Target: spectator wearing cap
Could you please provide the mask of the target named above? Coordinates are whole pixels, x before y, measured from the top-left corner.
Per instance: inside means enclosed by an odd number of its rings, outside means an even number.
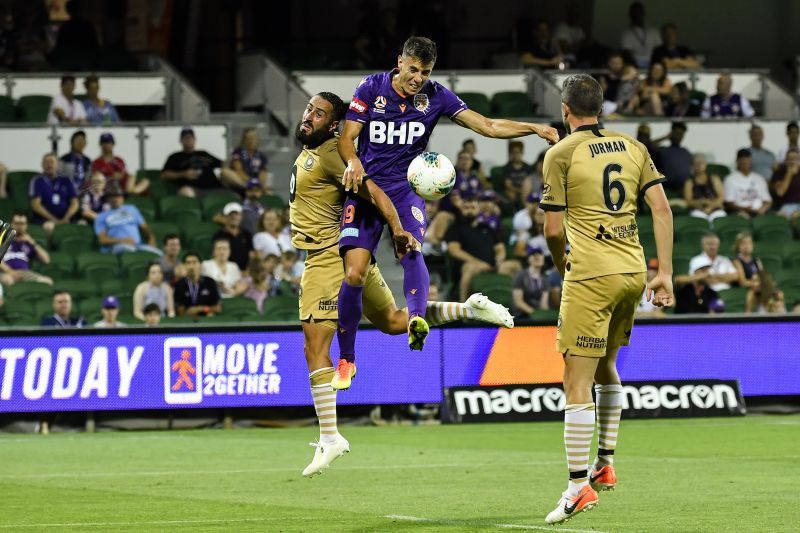
[[[59,160],[59,173],[69,178],[72,182],[75,189],[79,194],[88,187],[86,181],[90,174],[92,162],[84,153],[86,145],[86,133],[82,130],[78,130],[71,135],[70,142],[70,152],[62,156]]]
[[[81,101],[76,99],[74,95],[75,85],[75,77],[71,75],[62,76],[60,85],[61,91],[52,98],[51,105],[47,120],[48,124],[55,125],[83,125],[87,124],[87,118],[85,109]]]
[[[498,195],[492,190],[485,190],[478,194],[478,203],[479,209],[477,218],[478,222],[486,225],[496,232],[500,240],[504,240],[503,229],[501,226],[500,209],[498,205]]]
[[[548,277],[544,272],[545,260],[543,249],[539,247],[535,247],[527,249],[527,267],[516,274],[512,284],[512,313],[516,316],[527,316],[534,315],[536,311],[549,310],[550,283]]]
[[[110,252],[116,255],[128,252],[145,251],[161,256],[162,252],[157,248],[154,236],[137,207],[133,205],[128,205],[124,203],[123,191],[118,183],[112,182],[107,186],[106,199],[109,205],[109,210],[99,213],[94,222],[94,229],[103,252]],[[146,244],[142,240],[142,234],[146,238]]]
[[[271,255],[280,257],[284,251],[294,250],[292,244],[290,235],[285,230],[285,223],[280,214],[275,209],[268,209],[262,215],[259,222],[259,232],[254,235],[253,240],[253,247],[262,260]]]
[[[223,171],[230,183],[241,188],[246,188],[249,179],[258,179],[263,189],[269,192],[271,188],[268,180],[269,175],[267,168],[268,159],[265,153],[258,150],[259,138],[256,128],[248,127],[243,130],[240,144],[232,153],[229,166]]]
[[[702,154],[697,153],[693,157],[693,175],[685,182],[683,194],[687,205],[691,210],[690,215],[696,217],[703,218],[711,222],[715,219],[727,215],[724,209],[724,191],[721,178],[717,175],[708,173],[706,159]]]
[[[142,194],[149,188],[149,178],[136,179],[136,177],[128,172],[126,166],[125,161],[120,157],[114,154],[115,140],[111,133],[106,132],[100,135],[100,141],[101,155],[93,162],[91,167],[93,171],[101,172],[107,179],[117,181],[126,194]]]
[[[523,243],[519,253],[520,257],[525,257],[526,244],[529,238],[540,233],[535,226],[535,222],[541,198],[538,193],[531,193],[524,199],[524,208],[516,212],[512,219],[512,234],[509,240],[511,245],[515,245],[520,242]]]
[[[691,177],[693,163],[691,153],[685,148],[681,146],[687,131],[686,123],[681,122],[672,122],[669,138],[669,146],[660,147],[656,152],[656,164],[667,180],[664,186],[672,190],[683,192],[684,183]]]
[[[793,149],[788,152],[784,162],[780,164],[773,174],[771,184],[775,197],[779,215],[793,221],[800,218],[800,151]]]
[[[662,308],[655,306],[647,297],[647,290],[645,289],[636,310],[636,317],[639,318],[649,317],[658,318],[662,318],[666,316]],[[650,258],[647,263],[647,275],[648,283],[658,274],[658,258]]]
[[[114,105],[109,101],[99,97],[100,82],[98,76],[92,75],[83,80],[87,96],[83,103],[89,123],[94,125],[119,123],[120,119]]]
[[[732,78],[730,74],[721,74],[717,81],[717,93],[706,98],[703,104],[701,115],[704,118],[739,118],[744,117],[749,118],[754,116],[755,112],[747,98],[740,94],[732,92]]]
[[[245,197],[242,203],[242,222],[241,227],[254,235],[258,230],[258,222],[266,209],[261,200],[264,193],[264,189],[261,181],[257,178],[250,178],[247,182],[245,189]]]
[[[123,327],[127,324],[118,321],[117,319],[119,312],[119,301],[117,297],[112,295],[108,295],[103,299],[101,311],[103,319],[97,322],[92,326],[99,328],[112,328]]]
[[[525,197],[532,191],[539,191],[541,187],[541,180],[536,184],[532,183],[537,179],[535,172],[534,167],[524,162],[523,158],[524,150],[524,145],[521,141],[513,140],[508,142],[508,153],[509,159],[502,172],[506,196],[516,210],[521,206]]]
[[[246,268],[250,255],[253,250],[253,237],[251,233],[241,227],[242,221],[242,205],[237,202],[230,202],[223,207],[223,215],[225,219],[223,227],[214,234],[212,240],[216,241],[220,239],[224,239],[228,241],[230,245],[230,258],[239,268],[239,270]]]
[[[476,274],[487,272],[495,272],[512,276],[522,268],[517,260],[506,260],[506,251],[503,243],[492,229],[485,225],[478,222],[478,202],[474,196],[464,195],[462,198],[461,213],[455,224],[451,225],[445,236],[447,251],[453,260],[453,276],[458,288],[460,300],[465,302],[471,291],[471,283]]]
[[[739,149],[736,160],[737,170],[728,175],[724,181],[724,195],[726,208],[729,214],[734,214],[748,218],[766,213],[772,205],[772,199],[765,178],[752,171],[752,158],[749,149]]]
[[[724,304],[720,299],[719,295],[709,284],[709,279],[712,275],[711,271],[712,265],[711,261],[705,258],[694,258],[690,269],[691,281],[676,290],[675,294],[676,300],[675,314],[709,314],[724,311]]]
[[[72,316],[72,298],[68,291],[62,290],[55,290],[53,297],[53,308],[54,314],[42,320],[41,325],[46,326],[66,328],[71,327],[82,327],[86,324],[82,316]]]
[[[753,161],[752,166],[754,171],[758,174],[766,178],[771,177],[776,166],[776,155],[763,147],[764,132],[762,127],[754,123],[749,130],[749,135],[751,143],[749,148]]]
[[[157,304],[152,303],[145,306],[143,312],[144,319],[143,317],[144,324],[148,327],[152,327],[159,326],[162,318],[161,310]]]
[[[9,286],[19,281],[30,281],[52,285],[54,281],[50,277],[39,274],[31,270],[32,263],[36,261],[46,265],[50,263],[50,257],[46,249],[37,242],[27,231],[28,224],[27,215],[22,212],[15,212],[11,218],[11,228],[15,230],[16,234],[0,264],[0,283]]]
[[[80,212],[81,220],[79,223],[93,223],[99,213],[109,209],[109,206],[105,199],[106,177],[100,172],[93,172],[89,181],[89,187],[80,197]]]
[[[800,136],[800,128],[796,121],[792,121],[787,124],[786,130],[788,145],[777,152],[776,159],[777,163],[783,163],[785,160],[789,150],[800,150],[800,146],[799,142]]]
[[[175,317],[174,300],[174,295],[172,287],[164,280],[164,272],[159,262],[152,262],[148,267],[146,280],[137,285],[133,295],[133,315],[140,320],[144,320],[145,316],[144,310],[148,304],[156,304],[163,315],[171,317]]]
[[[77,212],[79,207],[77,195],[74,185],[68,177],[58,174],[58,161],[55,154],[50,153],[45,155],[42,160],[42,173],[32,178],[29,188],[30,206],[34,214],[33,222],[42,224],[47,233],[51,234],[55,225],[68,224]]]
[[[200,257],[191,251],[184,255],[183,263],[186,276],[178,280],[175,286],[174,295],[176,314],[180,316],[200,317],[217,314],[222,311],[221,299],[217,284],[214,280],[200,273],[201,266]]]
[[[221,169],[222,161],[203,150],[196,150],[196,138],[193,129],[187,127],[182,129],[180,133],[181,151],[171,154],[165,163],[160,178],[172,181],[180,185],[179,194],[190,197],[197,197],[197,189],[208,189],[223,188],[223,183],[217,176]]]
[[[694,257],[690,261],[690,273],[688,277],[686,275],[676,276],[676,284],[684,283],[696,281],[697,277],[695,275],[700,265],[707,265],[711,268],[703,274],[702,279],[708,283],[714,291],[721,291],[729,289],[732,283],[738,281],[738,271],[729,258],[719,254],[720,241],[717,235],[713,233],[708,233],[701,239],[702,253]]]
[[[229,298],[235,296],[235,292],[236,285],[242,278],[241,270],[236,263],[229,260],[231,255],[231,249],[230,242],[225,238],[217,238],[213,240],[212,258],[201,263],[201,274],[212,279],[217,283],[220,294],[223,298]]]

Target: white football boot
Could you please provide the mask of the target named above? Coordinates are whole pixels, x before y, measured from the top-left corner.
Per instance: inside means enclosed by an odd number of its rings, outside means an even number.
[[[492,301],[486,296],[481,293],[475,293],[468,298],[465,303],[472,311],[476,320],[490,323],[510,329],[514,327],[514,320],[506,307]]]
[[[336,439],[333,443],[314,442],[309,444],[316,448],[314,456],[310,464],[303,470],[302,475],[308,477],[320,474],[332,464],[337,459],[350,451],[349,442],[338,433]]]

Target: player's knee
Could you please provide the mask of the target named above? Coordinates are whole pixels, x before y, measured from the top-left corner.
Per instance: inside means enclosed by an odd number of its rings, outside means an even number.
[[[355,286],[361,286],[365,285],[367,276],[367,269],[361,265],[349,265],[346,270],[345,276],[345,280],[348,285]]]

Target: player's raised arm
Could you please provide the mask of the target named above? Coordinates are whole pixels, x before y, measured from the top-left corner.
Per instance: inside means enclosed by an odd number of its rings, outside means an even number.
[[[346,120],[338,144],[338,151],[341,158],[347,165],[342,178],[342,183],[347,191],[352,190],[356,193],[361,184],[365,173],[362,163],[356,154],[355,140],[359,135],[363,127],[362,123],[351,120]]]
[[[507,139],[536,134],[550,144],[558,143],[559,137],[556,129],[547,125],[515,121],[504,119],[495,119],[484,116],[470,109],[465,109],[451,119],[462,127],[468,128],[486,137]]]
[[[659,266],[657,275],[647,284],[647,299],[652,299],[653,304],[657,306],[672,306],[674,302],[672,279],[673,222],[671,209],[664,191],[660,183],[647,188],[645,192],[645,199],[651,210]]]

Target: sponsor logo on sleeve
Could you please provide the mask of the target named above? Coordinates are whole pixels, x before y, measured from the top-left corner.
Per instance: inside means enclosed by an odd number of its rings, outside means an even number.
[[[349,105],[349,109],[357,113],[362,114],[366,114],[367,109],[368,107],[366,103],[359,99],[354,97]]]

